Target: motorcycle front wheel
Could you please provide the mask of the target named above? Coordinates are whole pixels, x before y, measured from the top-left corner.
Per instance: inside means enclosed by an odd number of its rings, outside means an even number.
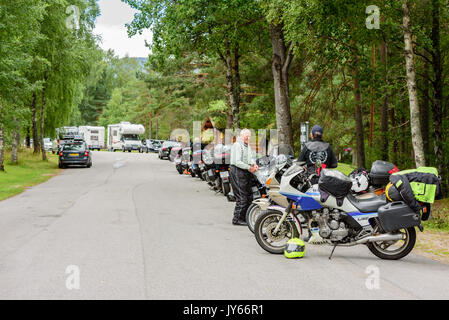
[[[254,228],[254,233],[257,241],[260,246],[269,253],[278,254],[283,254],[285,246],[288,240],[295,237],[299,237],[299,233],[294,223],[287,220],[283,222],[279,230],[275,235],[273,232],[282,217],[282,213],[274,210],[267,210],[260,214],[257,219]]]
[[[253,203],[253,204],[250,205],[246,213],[246,221],[249,229],[253,234],[254,232],[255,224],[257,219],[261,212],[261,207],[260,209],[259,205]]]
[[[397,233],[401,233],[404,237],[398,241],[393,241],[371,242],[367,244],[369,249],[373,254],[382,259],[391,260],[397,260],[402,258],[408,255],[412,250],[416,242],[416,231],[414,227],[410,227],[410,228],[398,230]]]

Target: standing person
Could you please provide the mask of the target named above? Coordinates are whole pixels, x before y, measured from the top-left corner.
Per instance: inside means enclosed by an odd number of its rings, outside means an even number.
[[[339,165],[332,148],[329,143],[323,141],[323,129],[320,125],[316,125],[312,128],[310,136],[312,140],[306,143],[301,151],[298,161],[305,161],[308,167],[314,167],[317,161],[321,161],[321,164],[325,164],[327,168],[335,168]]]
[[[253,199],[251,187],[251,182],[252,176],[250,175],[259,169],[255,161],[255,153],[250,147],[249,143],[251,136],[251,131],[247,129],[243,129],[240,133],[240,136],[232,146],[231,151],[231,162],[230,179],[233,191],[236,198],[236,204],[234,212],[234,216],[232,222],[235,225],[246,225],[246,211],[251,204]]]

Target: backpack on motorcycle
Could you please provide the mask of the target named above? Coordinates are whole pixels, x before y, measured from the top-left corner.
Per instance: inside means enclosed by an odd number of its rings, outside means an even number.
[[[420,168],[401,171],[391,175],[390,179],[391,185],[388,189],[387,198],[392,201],[394,201],[400,198],[416,212],[421,210],[423,208],[423,204],[429,204],[426,211],[423,215],[422,220],[427,220],[430,213],[430,206],[434,201],[436,199],[442,199],[442,193],[439,179],[437,169],[432,167],[418,167]]]
[[[331,195],[337,198],[337,203],[340,207],[343,203],[343,200],[350,191],[353,183],[352,183],[351,179],[339,171],[336,170],[324,169],[321,173],[318,183],[318,186],[321,196],[322,203],[326,201],[329,195]]]
[[[390,175],[394,173],[399,171],[399,169],[393,164],[389,162],[378,160],[373,162],[371,169],[369,173],[370,181],[373,186],[384,186],[388,184]]]
[[[352,186],[351,190],[355,193],[362,193],[366,192],[369,188],[370,184],[370,181],[368,172],[364,169],[355,169],[350,173],[349,177],[352,181]]]

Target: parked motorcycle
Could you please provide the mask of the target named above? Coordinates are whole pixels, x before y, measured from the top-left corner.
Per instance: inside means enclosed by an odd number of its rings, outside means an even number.
[[[192,153],[192,162],[191,167],[190,169],[192,173],[192,177],[196,176],[203,180],[205,180],[204,173],[203,175],[204,171],[205,165],[204,166],[203,156],[205,152],[203,148],[199,150],[194,150]]]
[[[254,226],[258,216],[262,212],[268,209],[269,205],[277,205],[285,209],[288,205],[288,201],[286,197],[279,192],[281,178],[284,173],[292,164],[292,160],[283,155],[278,155],[280,156],[268,158],[268,163],[265,167],[258,162],[260,175],[258,179],[264,181],[264,186],[266,189],[266,196],[255,198],[253,202],[248,209],[246,215],[246,220],[249,230],[254,233]]]
[[[184,147],[181,152],[181,165],[182,171],[185,175],[186,174],[192,175],[192,177],[195,177],[195,174],[191,171],[192,159],[192,150],[190,146],[186,146],[188,147]]]
[[[257,218],[255,225],[255,237],[260,246],[265,250],[271,253],[282,254],[286,243],[290,238],[299,237],[311,243],[323,242],[333,246],[331,258],[336,246],[352,246],[360,244],[366,244],[371,252],[379,258],[393,260],[401,259],[410,253],[416,242],[416,226],[422,231],[420,214],[413,211],[402,201],[387,203],[385,195],[377,196],[364,200],[357,199],[350,191],[352,184],[352,180],[338,171],[324,169],[317,184],[311,184],[309,175],[303,163],[295,163],[282,176],[280,188],[280,193],[288,199],[288,205],[286,209],[271,206]]]
[[[219,192],[222,192],[226,197],[231,190],[230,180],[230,152],[231,147],[228,145],[219,144],[214,147],[213,155],[214,155],[215,170],[214,189]]]
[[[175,154],[173,154],[174,158],[173,162],[174,162],[176,170],[178,171],[178,173],[182,175],[183,174],[182,161],[182,149],[180,148],[175,149],[177,150],[171,151]]]

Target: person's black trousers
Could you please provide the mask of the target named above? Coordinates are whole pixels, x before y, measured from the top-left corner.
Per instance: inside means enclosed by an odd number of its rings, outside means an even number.
[[[241,169],[233,165],[232,164],[230,172],[230,179],[233,191],[236,198],[236,204],[234,212],[233,222],[240,220],[246,221],[246,213],[248,208],[251,204],[253,200],[252,189],[252,185],[251,183],[252,179],[252,175],[249,171]]]

